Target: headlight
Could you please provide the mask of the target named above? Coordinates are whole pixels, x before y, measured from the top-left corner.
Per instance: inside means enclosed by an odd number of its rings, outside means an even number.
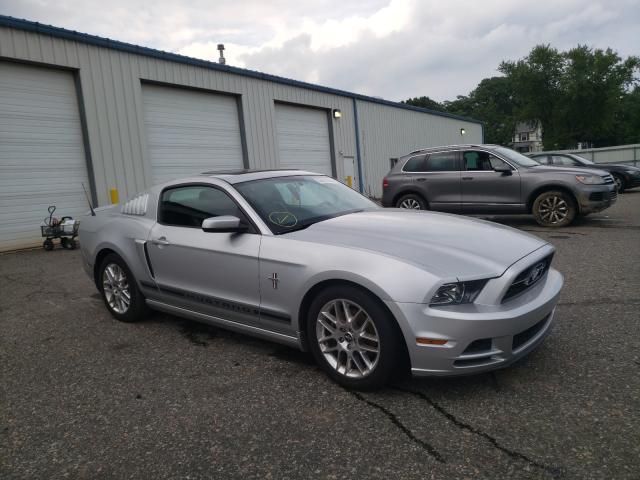
[[[576,179],[580,182],[588,185],[603,184],[605,183],[604,178],[600,176],[590,175],[576,175]]]
[[[475,281],[451,283],[442,285],[433,296],[430,301],[431,306],[460,304],[473,302],[487,282],[487,280],[479,280]]]

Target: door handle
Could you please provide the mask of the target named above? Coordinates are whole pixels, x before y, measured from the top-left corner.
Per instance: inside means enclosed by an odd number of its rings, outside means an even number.
[[[462,180],[472,180],[475,178],[473,177],[462,177]]]
[[[419,178],[415,181],[422,182],[426,181],[426,178]]]
[[[156,239],[152,239],[151,242],[156,245],[161,246],[165,246],[170,245],[170,242],[166,240],[166,237],[161,237]]]

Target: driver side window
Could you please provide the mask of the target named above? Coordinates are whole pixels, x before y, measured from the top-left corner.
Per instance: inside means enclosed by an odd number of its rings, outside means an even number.
[[[485,151],[465,151],[463,155],[464,161],[464,166],[466,171],[493,171],[496,166],[508,165],[499,158]]]
[[[197,185],[177,187],[164,190],[161,196],[160,206],[158,218],[160,223],[176,226],[200,228],[205,218],[228,215],[244,218],[238,206],[224,191],[213,187]]]

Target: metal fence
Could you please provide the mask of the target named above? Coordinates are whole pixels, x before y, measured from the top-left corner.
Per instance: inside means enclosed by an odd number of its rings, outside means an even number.
[[[637,166],[640,162],[640,144],[633,144],[629,145],[624,145],[599,148],[549,151],[544,153],[574,153],[590,160],[596,163],[622,163]]]

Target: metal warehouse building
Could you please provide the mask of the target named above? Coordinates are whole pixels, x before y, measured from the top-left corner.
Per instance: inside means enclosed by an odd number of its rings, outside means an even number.
[[[109,204],[111,188],[117,188],[121,200],[153,184],[184,175],[214,169],[247,168],[299,168],[325,173],[343,181],[348,177],[354,178],[353,187],[372,196],[381,196],[381,180],[390,168],[390,160],[419,147],[482,141],[482,125],[475,120],[429,111],[375,98],[137,46],[0,15],[0,251],[40,244],[39,229],[49,205],[55,204],[59,215],[79,216],[88,209],[80,183],[86,184],[96,205]]]

